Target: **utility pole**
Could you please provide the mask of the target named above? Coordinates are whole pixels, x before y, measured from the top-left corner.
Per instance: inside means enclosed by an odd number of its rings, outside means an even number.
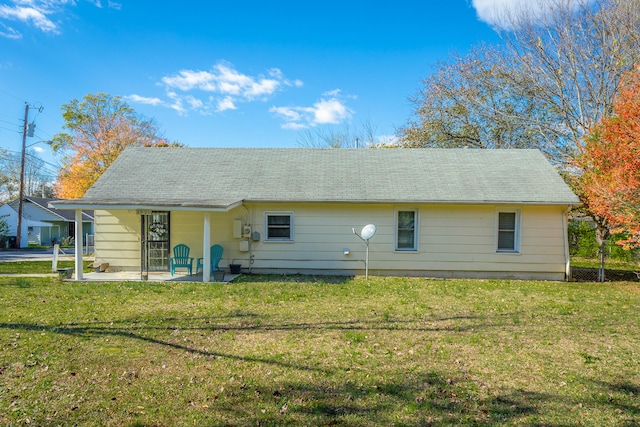
[[[25,165],[26,143],[28,124],[28,120],[29,104],[25,103],[24,123],[23,128],[22,148],[21,163],[20,175],[19,198],[18,213],[17,230],[16,243],[17,249],[21,249],[22,245],[21,243],[22,229],[23,208],[24,188],[24,171]]]
[[[23,130],[21,162],[20,177],[19,196],[18,213],[17,230],[16,243],[17,249],[21,249],[22,222],[23,216],[24,181],[25,158],[26,154],[26,140],[27,136],[32,137],[34,136],[34,132],[35,124],[28,125],[28,117],[30,106],[26,101],[25,103],[25,108]],[[42,106],[38,108],[41,113],[43,108]]]

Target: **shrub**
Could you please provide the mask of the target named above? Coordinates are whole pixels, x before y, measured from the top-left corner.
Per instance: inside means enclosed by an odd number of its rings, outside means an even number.
[[[74,239],[72,236],[69,236],[62,238],[60,245],[61,246],[65,247],[74,246]]]
[[[599,258],[600,254],[600,246],[597,242],[595,236],[595,224],[589,220],[581,219],[569,220],[568,232],[570,251],[570,255],[583,258]],[[613,234],[605,243],[605,257],[609,259],[624,261],[634,261],[639,259],[640,250],[636,249],[626,250],[614,242],[625,239],[625,234]]]

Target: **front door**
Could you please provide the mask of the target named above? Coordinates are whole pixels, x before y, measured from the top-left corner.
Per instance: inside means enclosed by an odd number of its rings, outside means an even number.
[[[146,215],[142,215],[142,228],[143,232],[142,241],[142,271],[169,271],[169,234],[169,212],[154,211],[150,214]]]

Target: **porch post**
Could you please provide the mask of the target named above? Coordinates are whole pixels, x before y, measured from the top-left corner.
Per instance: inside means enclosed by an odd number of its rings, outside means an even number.
[[[210,213],[205,211],[204,215],[203,238],[203,282],[208,282],[211,280],[210,273],[210,267],[211,263],[210,254]]]
[[[76,210],[75,213],[75,274],[76,280],[83,280],[83,245],[82,214],[82,210]]]

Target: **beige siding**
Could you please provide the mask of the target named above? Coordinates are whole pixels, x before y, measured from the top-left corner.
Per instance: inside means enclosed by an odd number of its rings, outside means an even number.
[[[220,267],[226,267],[232,260],[255,272],[357,274],[364,274],[365,244],[352,232],[371,222],[377,226],[377,234],[370,240],[369,269],[371,274],[416,275],[455,277],[509,277],[563,279],[565,269],[565,231],[563,227],[563,207],[506,207],[519,209],[521,229],[519,253],[496,253],[496,206],[474,205],[435,205],[405,206],[390,204],[369,205],[358,204],[301,203],[297,204],[253,203],[226,213],[211,213],[211,244],[219,243],[226,249]],[[96,216],[96,255],[113,265],[128,267],[139,267],[139,217],[127,211],[97,211]],[[204,217],[202,212],[179,211],[171,213],[171,244],[184,243],[190,246],[194,257],[201,257],[203,252],[202,236]],[[397,208],[419,209],[418,252],[395,252],[395,213]],[[294,242],[265,242],[264,216],[265,212],[292,212],[294,216]],[[240,252],[239,247],[240,239],[233,237],[233,219],[239,219],[261,235],[260,241],[251,241],[249,252]],[[344,248],[349,248],[350,254],[344,255]]]
[[[113,210],[109,211],[103,210],[97,210],[94,212],[95,234],[95,256],[97,262],[108,262],[111,268],[117,270],[140,270],[140,217],[131,211]]]
[[[265,204],[250,206],[255,227],[264,235],[263,211],[294,211],[295,231],[295,243],[258,242],[252,245],[253,267],[256,271],[274,269],[302,272],[329,269],[361,273],[364,268],[365,246],[352,232],[352,227],[359,231],[367,222],[376,224],[378,232],[370,242],[369,267],[374,274],[408,274],[456,276],[498,275],[513,276],[521,271],[523,277],[533,276],[563,278],[565,269],[562,207],[519,207],[521,218],[521,238],[520,253],[496,253],[496,206],[423,205],[410,207],[419,209],[419,239],[417,252],[395,252],[395,209],[402,206],[390,205],[320,205],[306,204],[282,206]],[[349,248],[351,254],[344,256],[342,248]]]

